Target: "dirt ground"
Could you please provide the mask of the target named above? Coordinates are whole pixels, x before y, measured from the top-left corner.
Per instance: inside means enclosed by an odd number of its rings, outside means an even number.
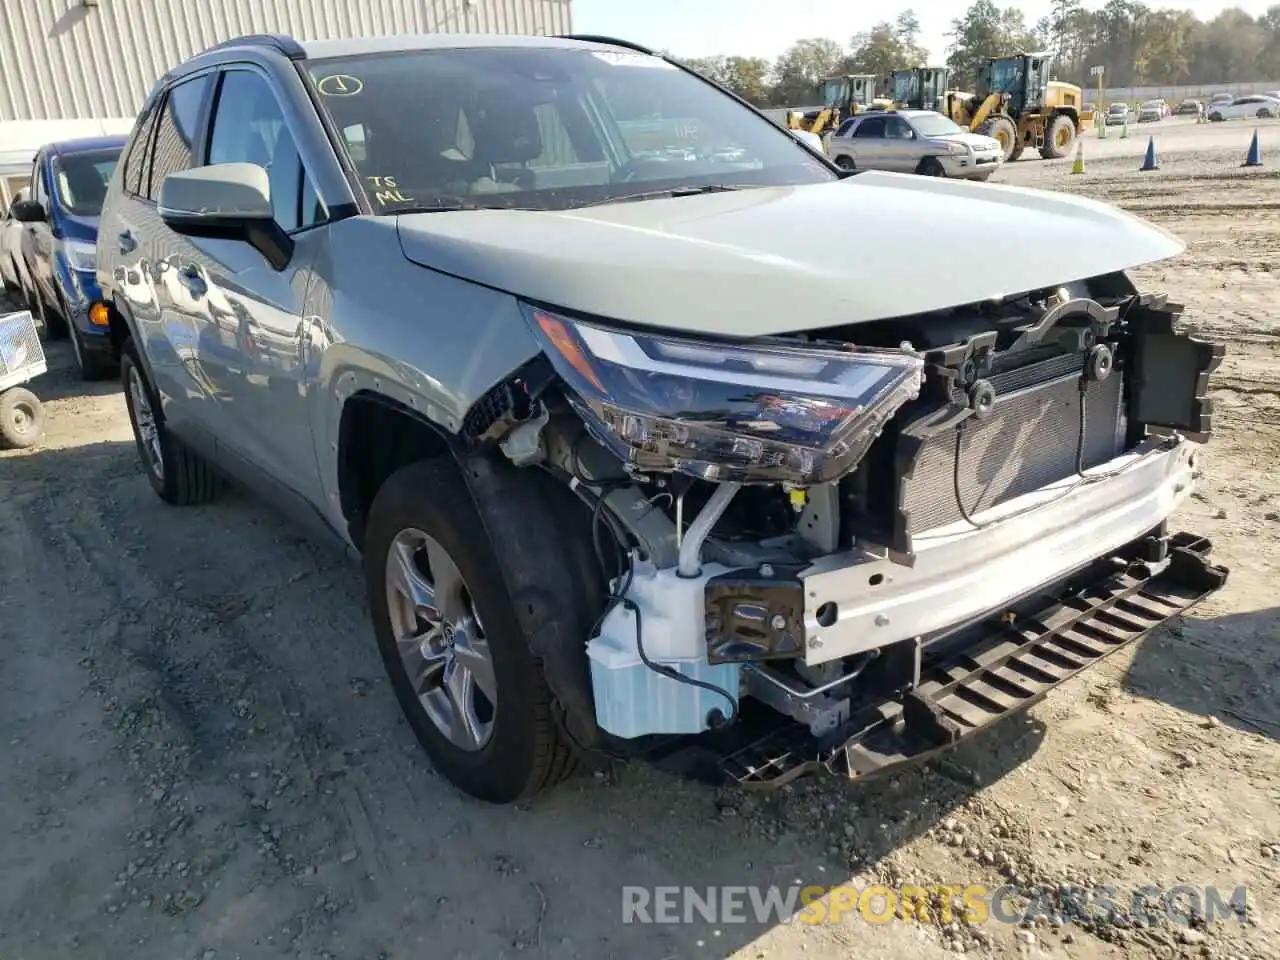
[[[764,798],[708,789],[634,767],[587,775],[518,810],[486,807],[462,797],[434,774],[395,708],[367,625],[357,568],[311,544],[242,495],[186,512],[163,507],[139,473],[119,388],[78,384],[64,343],[50,347],[54,370],[36,385],[48,402],[49,438],[36,452],[0,454],[0,866],[0,957],[255,958],[745,958],[1002,956],[1275,958],[1280,955],[1280,402],[1280,320],[1280,172],[1239,169],[1252,127],[1161,127],[1162,170],[1136,172],[1145,139],[1089,141],[1087,174],[1069,176],[1070,162],[1021,161],[999,175],[1000,181],[1070,190],[1113,201],[1181,234],[1189,248],[1179,259],[1140,272],[1141,281],[1187,303],[1187,324],[1229,346],[1215,389],[1219,421],[1201,489],[1179,521],[1210,538],[1232,574],[1229,586],[1184,621],[1073,680],[1032,712],[955,753],[946,763],[860,786],[813,779]],[[871,924],[853,914],[839,924],[629,926],[621,922],[623,885],[842,884],[1115,884],[1123,898],[1142,885],[1248,886],[1248,917],[1199,926]]]

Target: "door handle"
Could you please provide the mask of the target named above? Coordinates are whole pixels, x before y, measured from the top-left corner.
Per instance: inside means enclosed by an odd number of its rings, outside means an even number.
[[[208,289],[206,281],[202,277],[198,268],[192,265],[186,265],[178,271],[179,280],[192,296],[197,299],[204,296]]]
[[[137,247],[137,241],[131,231],[126,230],[121,232],[118,236],[119,251],[123,254],[132,253]]]

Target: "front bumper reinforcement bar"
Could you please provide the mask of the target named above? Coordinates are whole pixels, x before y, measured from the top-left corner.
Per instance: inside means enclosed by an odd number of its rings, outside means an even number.
[[[775,788],[803,774],[823,770],[854,779],[889,771],[931,758],[1009,716],[1026,710],[1068,679],[1183,613],[1226,583],[1227,569],[1209,563],[1210,541],[1181,532],[1169,538],[1167,560],[1151,565],[1139,559],[1110,575],[1105,574],[1062,599],[1019,616],[1012,622],[996,622],[961,649],[926,659],[917,686],[870,706],[860,706],[846,724],[818,740],[803,725],[790,724],[720,757],[722,777],[751,789]]]

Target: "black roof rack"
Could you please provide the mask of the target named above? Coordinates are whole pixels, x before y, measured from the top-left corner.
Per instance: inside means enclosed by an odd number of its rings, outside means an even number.
[[[626,48],[650,55],[656,55],[654,51],[639,44],[629,41],[601,35],[582,34],[557,35],[557,39],[567,39],[588,42],[607,44]]]
[[[232,38],[209,47],[205,52],[209,52],[228,48],[248,46],[270,47],[275,49],[291,59],[304,59],[306,55],[303,47],[293,37],[277,34],[252,34]]]

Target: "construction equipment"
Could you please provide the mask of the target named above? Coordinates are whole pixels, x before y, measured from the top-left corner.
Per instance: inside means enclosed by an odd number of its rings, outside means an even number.
[[[1045,160],[1070,157],[1077,137],[1094,124],[1093,111],[1084,108],[1083,90],[1075,85],[1050,79],[1053,59],[1051,54],[1039,53],[990,58],[981,72],[975,94],[951,91],[946,94],[945,111],[956,123],[1001,141],[1006,161],[1017,160],[1027,147],[1035,148]]]
[[[796,111],[788,125],[794,129],[801,129],[821,135],[825,130],[837,128],[844,119],[871,108],[876,104],[875,91],[877,77],[872,74],[830,76],[823,80],[820,89],[822,106]]]
[[[943,67],[915,67],[907,69],[892,71],[885,80],[887,98],[895,109],[913,109],[945,111],[945,98],[950,77],[950,69]]]

